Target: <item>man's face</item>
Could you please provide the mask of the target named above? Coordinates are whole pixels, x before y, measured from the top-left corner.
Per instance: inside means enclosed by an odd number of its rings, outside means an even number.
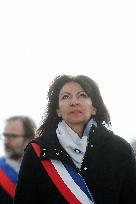
[[[26,146],[28,142],[29,141],[24,138],[24,130],[23,126],[22,121],[18,120],[14,120],[7,122],[7,123],[4,129],[4,142],[5,152],[6,154],[9,158],[17,160],[21,158],[23,154],[25,146]]]

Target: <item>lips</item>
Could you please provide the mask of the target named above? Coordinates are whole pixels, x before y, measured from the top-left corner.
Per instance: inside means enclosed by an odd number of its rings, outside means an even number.
[[[79,114],[83,113],[79,110],[74,110],[69,113],[73,114]]]

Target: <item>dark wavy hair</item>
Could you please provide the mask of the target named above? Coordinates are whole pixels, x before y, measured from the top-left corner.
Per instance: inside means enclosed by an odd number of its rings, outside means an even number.
[[[54,81],[51,83],[49,88],[48,95],[48,103],[42,119],[42,123],[38,131],[39,131],[40,135],[46,132],[47,131],[56,130],[58,123],[62,120],[59,116],[58,118],[57,111],[56,111],[58,108],[59,94],[61,89],[66,83],[73,82],[80,84],[80,85],[88,95],[91,98],[93,106],[97,109],[96,114],[94,117],[96,121],[98,126],[104,124],[108,126],[108,127],[111,126],[110,115],[104,103],[98,86],[96,82],[92,79],[87,76],[81,75],[74,76],[66,75],[62,75],[55,77]]]

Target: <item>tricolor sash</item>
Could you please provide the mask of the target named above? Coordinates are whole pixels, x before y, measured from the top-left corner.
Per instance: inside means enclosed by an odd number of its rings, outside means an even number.
[[[80,174],[70,165],[57,160],[51,160],[53,159],[49,160],[41,160],[41,163],[44,168],[50,177],[57,188],[67,201],[71,204],[95,204],[94,200],[84,180]],[[40,147],[38,144],[34,143],[32,143],[33,148],[35,151],[38,157],[40,158]]]
[[[16,185],[17,181],[18,174],[17,173],[13,168],[9,166],[4,157],[0,159],[0,184],[5,191],[13,198],[15,194]]]

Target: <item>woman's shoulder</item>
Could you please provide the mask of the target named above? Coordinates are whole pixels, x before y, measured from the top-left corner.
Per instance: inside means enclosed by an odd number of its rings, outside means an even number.
[[[48,132],[48,133],[41,135],[32,140],[27,146],[27,148],[31,148],[30,149],[32,148],[32,144],[36,143],[37,144],[39,145],[41,149],[43,148],[47,148],[47,149],[49,148],[58,146],[58,140],[56,136],[56,133],[54,132]]]
[[[128,164],[131,161],[129,160],[134,160],[134,156],[132,148],[128,141],[127,141],[123,138],[120,136],[116,134],[111,130],[110,130],[105,127],[97,127],[95,131],[94,140],[94,144],[96,145],[97,149],[101,150],[103,153],[104,154],[111,158],[112,160],[116,160],[120,162],[121,163],[123,162]]]
[[[42,136],[43,137],[40,136],[30,141],[27,145],[24,151],[27,152],[31,153],[34,149],[33,146],[35,144],[36,144],[41,147],[44,146],[44,137]]]
[[[107,141],[108,145],[109,145],[114,147],[114,145],[117,149],[122,148],[122,150],[131,149],[131,146],[127,140],[126,140],[122,137],[117,134],[112,130],[107,128],[108,127],[102,126],[100,126],[96,128],[97,132],[96,130],[96,134],[100,135],[101,139],[105,141],[105,144]]]

